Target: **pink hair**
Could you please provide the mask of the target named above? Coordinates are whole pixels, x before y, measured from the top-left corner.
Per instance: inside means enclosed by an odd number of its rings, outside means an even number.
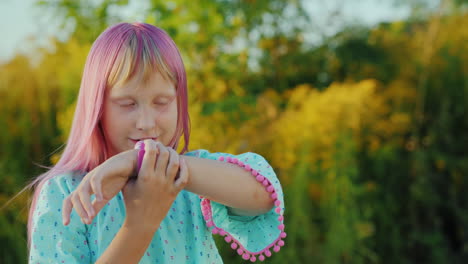
[[[36,187],[33,195],[28,218],[28,248],[31,244],[32,221],[38,196],[42,186],[47,180],[66,172],[76,172],[85,173],[92,170],[110,157],[107,151],[105,139],[100,123],[106,90],[117,82],[125,82],[142,72],[145,76],[158,70],[165,78],[171,79],[176,86],[178,115],[176,131],[169,145],[177,150],[180,137],[184,136],[184,146],[180,154],[185,153],[188,149],[190,130],[190,123],[188,111],[187,87],[186,74],[183,62],[177,47],[173,41],[166,32],[152,25],[141,23],[120,23],[106,29],[95,41],[86,60],[73,122],[66,146],[60,159],[54,167],[45,167],[51,169],[35,178],[25,189]]]

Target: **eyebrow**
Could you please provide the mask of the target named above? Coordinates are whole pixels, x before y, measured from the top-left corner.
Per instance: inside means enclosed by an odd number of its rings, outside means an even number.
[[[110,97],[111,98],[115,100],[126,99],[133,99],[134,97],[133,95],[129,94],[120,94],[118,93],[114,95],[111,94]],[[156,97],[173,97],[177,95],[169,92],[160,92],[156,94]]]

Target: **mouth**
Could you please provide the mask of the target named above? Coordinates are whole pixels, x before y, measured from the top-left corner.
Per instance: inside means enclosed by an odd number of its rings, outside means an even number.
[[[134,139],[130,139],[132,138],[129,139],[135,144],[140,141],[143,141],[147,139],[151,139],[155,141],[157,141],[158,138],[156,137],[152,138],[152,137],[149,138]]]

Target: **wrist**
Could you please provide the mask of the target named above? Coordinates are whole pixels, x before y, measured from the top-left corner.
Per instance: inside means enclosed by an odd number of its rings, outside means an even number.
[[[114,175],[118,177],[129,179],[137,176],[137,156],[138,150],[132,149],[133,150],[128,150],[120,154],[118,154],[122,156],[115,161],[119,164],[117,164],[113,167],[117,169],[116,170]]]

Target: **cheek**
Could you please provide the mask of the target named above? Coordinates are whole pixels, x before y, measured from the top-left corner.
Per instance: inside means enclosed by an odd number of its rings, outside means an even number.
[[[160,114],[157,119],[159,119],[158,121],[162,124],[164,124],[166,130],[175,131],[177,124],[177,115],[178,111],[177,110],[177,105],[174,103],[167,108],[160,112]]]
[[[131,120],[131,116],[113,107],[107,107],[104,112],[102,120],[103,124],[103,129],[107,132],[104,132],[108,134],[110,133],[113,135],[117,134],[127,127]]]

